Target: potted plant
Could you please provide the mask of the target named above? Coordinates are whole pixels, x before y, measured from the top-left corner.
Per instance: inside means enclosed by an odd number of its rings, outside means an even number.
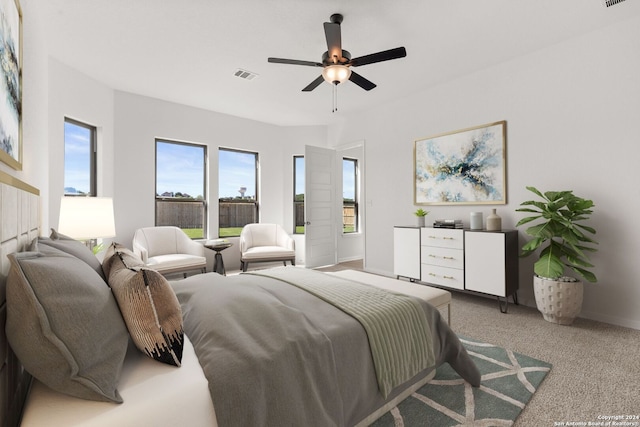
[[[413,213],[415,214],[418,219],[418,227],[425,227],[425,218],[429,211],[425,211],[424,209],[420,208]]]
[[[565,270],[571,270],[583,279],[592,282],[597,281],[596,276],[588,269],[593,267],[586,252],[593,252],[597,250],[593,245],[598,243],[589,236],[596,233],[595,229],[583,223],[590,218],[594,202],[577,196],[571,191],[548,191],[544,193],[528,185],[527,189],[542,199],[522,202],[518,211],[534,214],[519,220],[516,227],[539,220],[535,225],[530,225],[524,232],[533,238],[523,245],[521,256],[528,256],[540,249],[538,260],[534,263],[534,291],[538,310],[542,313],[545,320],[560,324],[571,324],[581,310],[583,294],[583,282],[577,279],[565,276]]]

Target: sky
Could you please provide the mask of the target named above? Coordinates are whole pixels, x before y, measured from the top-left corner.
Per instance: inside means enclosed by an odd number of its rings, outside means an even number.
[[[162,194],[166,192],[181,193],[185,193],[193,197],[205,196],[205,183],[204,179],[205,169],[205,147],[198,145],[170,143],[158,141],[156,153],[156,194]]]
[[[90,138],[90,129],[75,125],[65,121],[65,165],[64,188],[73,188],[87,194],[90,190],[90,151],[91,147]]]
[[[256,158],[255,154],[251,153],[227,150],[219,150],[219,168],[218,172],[219,190],[219,197],[235,197],[241,195],[239,190],[243,187],[246,188],[245,197],[255,197],[256,193],[255,185],[256,181],[256,168],[255,166]]]

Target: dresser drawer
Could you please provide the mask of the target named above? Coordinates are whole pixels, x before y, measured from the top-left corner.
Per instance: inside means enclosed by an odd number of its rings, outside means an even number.
[[[421,242],[422,246],[431,246],[447,248],[460,249],[462,250],[464,246],[464,231],[460,229],[432,228],[421,228]]]
[[[460,269],[464,269],[464,254],[463,250],[459,249],[444,248],[438,247],[423,246],[421,252],[421,263],[440,266]]]
[[[430,283],[456,289],[464,289],[464,270],[460,269],[450,268],[426,264],[422,264],[421,279],[422,282]]]

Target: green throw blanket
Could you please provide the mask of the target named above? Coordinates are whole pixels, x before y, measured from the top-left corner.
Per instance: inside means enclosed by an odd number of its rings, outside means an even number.
[[[394,293],[368,285],[306,269],[288,267],[244,273],[262,276],[280,280],[304,290],[333,305],[359,321],[366,331],[380,391],[385,398],[393,388],[407,381],[423,370],[436,364],[432,344],[432,333],[429,327],[426,316],[419,302],[410,296]]]

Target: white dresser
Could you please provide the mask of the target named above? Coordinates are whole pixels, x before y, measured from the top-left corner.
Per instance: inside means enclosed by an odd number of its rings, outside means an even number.
[[[398,277],[405,277],[413,281],[418,281],[450,289],[480,293],[497,297],[501,311],[506,313],[509,296],[517,303],[518,278],[518,234],[516,230],[494,231],[470,230],[440,228],[394,227],[394,274]]]

